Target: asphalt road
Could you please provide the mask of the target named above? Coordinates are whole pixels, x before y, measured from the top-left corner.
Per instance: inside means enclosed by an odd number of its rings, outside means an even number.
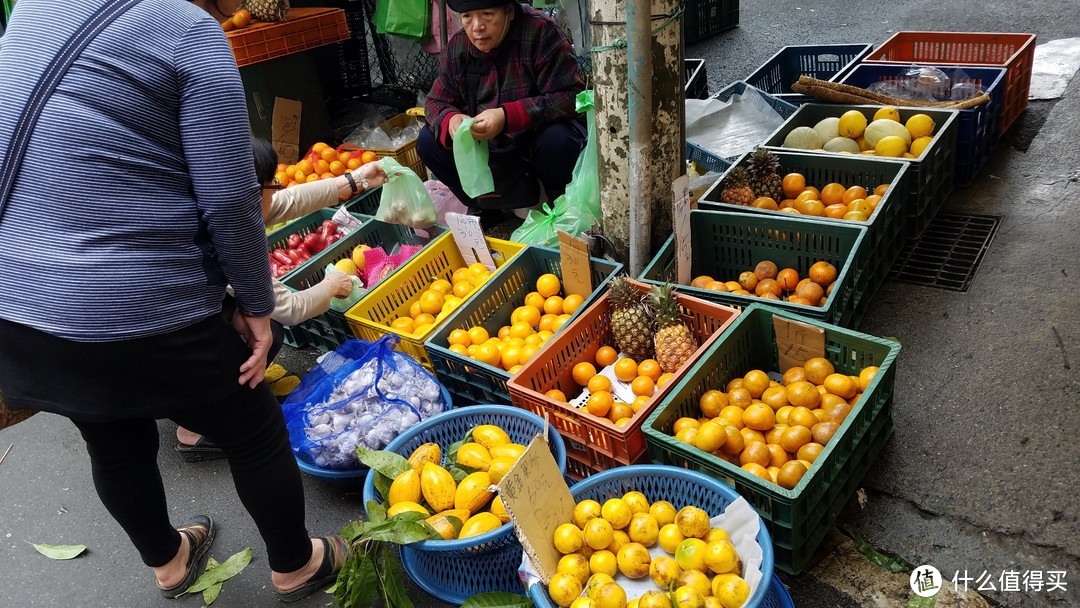
[[[1009,593],[983,592],[992,605],[1058,607],[1080,605],[1080,504],[1073,489],[1078,486],[1076,429],[1080,428],[1078,364],[1080,285],[1077,196],[1080,161],[1080,80],[1074,80],[1061,101],[1032,103],[972,187],[955,191],[946,203],[945,212],[1001,215],[1000,228],[969,291],[961,293],[888,281],[878,293],[860,328],[870,334],[895,337],[902,342],[893,408],[896,431],[863,483],[865,503],[853,502],[841,516],[841,524],[880,549],[900,555],[913,564],[932,564],[949,579],[957,571],[975,578],[986,572],[997,589],[1006,572],[1066,570],[1067,590]],[[74,427],[62,417],[40,415],[0,433],[0,453],[12,446],[0,467],[0,606],[140,606],[201,605],[199,599],[162,600],[153,588],[152,577],[95,496],[84,447]],[[1043,0],[993,3],[961,0],[945,3],[905,0],[889,3],[742,0],[740,27],[688,46],[684,56],[705,58],[711,91],[745,76],[785,44],[880,42],[899,29],[1036,32],[1042,41],[1079,35],[1080,19],[1065,3]],[[215,607],[275,606],[265,558],[253,524],[237,500],[225,462],[184,464],[172,450],[174,425],[162,421],[161,467],[176,522],[195,512],[211,512],[223,527],[212,553],[219,561],[248,546],[255,554],[253,565],[227,583]],[[907,596],[880,592],[896,579],[868,562],[837,558],[836,550],[818,556],[822,565],[798,577],[784,576],[798,607],[904,606]],[[360,492],[304,477],[311,533],[333,532],[361,514]],[[69,562],[51,561],[35,553],[28,543],[87,544],[89,554]],[[285,352],[278,361],[297,373],[312,363],[311,351]],[[444,605],[414,587],[410,594],[418,606]],[[323,606],[329,598],[317,595],[296,606]]]

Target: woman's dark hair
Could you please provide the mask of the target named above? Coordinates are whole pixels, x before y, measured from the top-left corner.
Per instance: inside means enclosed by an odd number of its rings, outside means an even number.
[[[265,140],[252,136],[251,139],[254,162],[254,166],[257,178],[261,185],[267,184],[273,181],[278,161],[277,154],[271,143]]]

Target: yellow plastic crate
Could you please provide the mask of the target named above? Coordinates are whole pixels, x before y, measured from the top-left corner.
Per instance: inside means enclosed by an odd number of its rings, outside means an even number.
[[[423,334],[407,333],[391,328],[390,323],[399,316],[408,316],[410,306],[428,287],[436,279],[451,279],[454,271],[467,265],[460,253],[451,233],[447,232],[434,241],[390,277],[383,281],[346,312],[345,316],[355,336],[372,342],[391,332],[401,337],[397,349],[411,356],[428,369],[432,370],[432,363],[424,346],[425,340],[446,321],[446,316]],[[526,247],[522,244],[488,237],[486,241],[498,268],[515,257]],[[463,300],[462,305],[468,303],[480,289],[475,288]]]

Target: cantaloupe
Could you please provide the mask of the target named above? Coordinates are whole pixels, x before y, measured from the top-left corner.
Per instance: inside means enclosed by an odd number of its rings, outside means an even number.
[[[813,128],[805,126],[800,126],[788,133],[784,140],[783,147],[790,148],[808,150],[818,149],[822,147],[823,142],[820,136]],[[902,125],[899,125],[902,130],[907,131]]]
[[[911,136],[907,129],[901,123],[886,119],[878,119],[870,123],[866,128],[863,136],[866,142],[871,149],[876,148],[878,141],[885,137],[892,136],[896,136],[904,139],[906,147],[911,145]]]
[[[835,137],[826,142],[823,147],[825,151],[834,153],[845,152],[857,154],[861,151],[859,144],[855,140],[844,137]]]
[[[835,138],[840,136],[838,128],[840,119],[837,117],[829,117],[821,120],[813,127],[821,139],[822,142],[827,142]]]

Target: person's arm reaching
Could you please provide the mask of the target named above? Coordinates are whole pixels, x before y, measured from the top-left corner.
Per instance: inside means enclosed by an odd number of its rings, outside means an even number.
[[[349,199],[365,190],[381,186],[385,181],[385,174],[376,161],[364,165],[350,172],[353,179],[351,183],[344,175],[294,186],[274,192],[264,223],[268,226],[302,217],[320,209]],[[356,184],[356,192],[353,192],[353,184]]]
[[[286,326],[292,326],[328,311],[330,307],[331,297],[347,297],[352,291],[353,285],[351,279],[343,273],[337,272],[330,272],[321,282],[305,290],[294,292],[288,289],[281,281],[274,281],[274,287],[277,298],[277,304],[270,318]]]

